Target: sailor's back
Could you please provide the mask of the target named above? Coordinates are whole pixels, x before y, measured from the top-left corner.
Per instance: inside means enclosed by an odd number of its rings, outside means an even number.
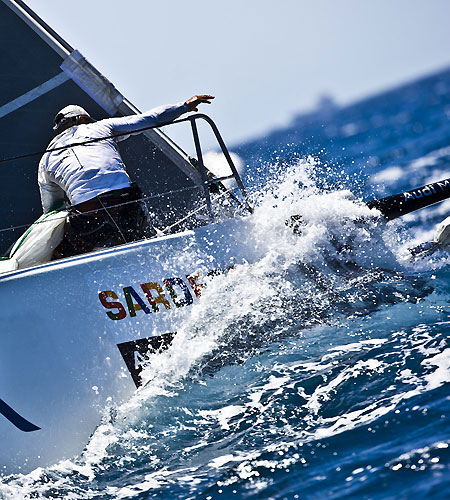
[[[60,187],[62,200],[65,191],[71,204],[75,205],[86,201],[108,191],[130,187],[130,181],[123,162],[117,149],[115,139],[110,137],[113,132],[112,120],[103,120],[98,122],[74,126],[66,130],[54,138],[49,145],[48,149],[65,148],[44,154],[39,165],[38,179],[41,192],[44,211],[48,211],[55,201],[54,197],[56,187]],[[102,140],[76,146],[72,145],[88,142],[94,139],[102,139]],[[50,196],[46,196],[49,188],[50,188]]]

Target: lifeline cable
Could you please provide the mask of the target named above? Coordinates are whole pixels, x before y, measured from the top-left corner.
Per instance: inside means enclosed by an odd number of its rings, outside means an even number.
[[[98,142],[105,140],[112,139],[118,137],[134,135],[141,133],[148,130],[159,128],[172,124],[179,123],[189,120],[187,119],[182,119],[157,125],[150,126],[139,129],[132,132],[124,132],[108,136],[92,139],[78,143],[71,144],[41,151],[30,153],[25,154],[7,158],[0,159],[0,163],[4,163],[8,162],[27,158],[35,156],[41,156],[44,154],[63,150],[75,147]]]
[[[163,234],[170,229],[178,225],[185,220],[186,220],[205,208],[207,208],[207,204],[205,204],[200,207],[187,214],[186,216],[172,224],[168,226],[162,230],[161,231]],[[214,198],[214,201],[218,200],[226,194],[230,194],[231,196],[231,190],[226,190],[222,192],[222,193]]]
[[[104,140],[113,139],[119,137],[136,135],[145,131],[153,129],[160,128],[173,124],[181,123],[189,121],[192,122],[192,115],[188,117],[160,124],[141,128],[131,132],[124,132],[107,136],[105,136],[59,147],[12,157],[0,159],[0,163],[4,163],[17,160],[28,158],[35,156],[41,156],[44,154],[63,150],[93,143],[100,142]],[[231,198],[242,207],[242,203],[228,189],[224,192],[228,192]],[[26,227],[25,225],[21,225],[10,228],[0,229],[0,232]],[[162,196],[178,191],[176,190],[145,198],[143,199],[148,199]],[[178,192],[184,191],[186,189],[191,189],[201,187],[203,185],[195,185],[195,186],[183,189],[179,189]],[[209,183],[218,182],[228,177],[216,179],[208,181]],[[221,140],[215,134],[220,144]],[[236,181],[239,186],[239,181],[237,178]],[[246,194],[242,192],[245,198]],[[248,210],[252,211],[247,207]],[[203,116],[199,114],[198,116]],[[226,157],[225,150],[224,153]]]
[[[108,210],[108,209],[104,204],[101,199],[99,195],[96,198],[102,206],[102,209],[99,210],[104,210],[105,212],[116,228],[124,242],[124,243],[128,243],[122,231],[116,221],[112,216]],[[114,208],[118,206],[119,205],[113,205],[115,206],[109,208]],[[139,200],[132,200],[135,202],[141,201]],[[77,215],[84,215],[84,213],[80,214],[74,214]]]
[[[188,117],[155,125],[144,127],[131,132],[124,132],[120,133],[88,140],[59,147],[12,157],[0,159],[0,163],[4,163],[16,160],[28,158],[35,156],[63,150],[119,137],[135,135],[153,129],[161,128],[172,124],[190,122],[193,130],[195,140],[196,134],[195,119],[200,118],[205,119],[211,127],[221,148],[223,153],[226,158],[233,173],[233,175],[205,181],[205,183],[211,183],[218,182],[219,187],[224,187],[220,182],[233,176],[237,184],[245,201],[247,210],[252,214],[252,209],[247,200],[247,195],[244,187],[238,173],[235,168],[227,149],[214,122],[206,115],[199,113]],[[229,191],[229,196],[242,207],[244,205]],[[199,172],[203,174],[205,167],[202,163],[202,168]],[[203,186],[207,197],[207,188]],[[191,160],[191,163],[195,166]]]
[[[184,191],[196,189],[202,186],[200,185],[188,186],[190,187],[181,188],[150,196],[146,196],[136,200],[129,201],[114,205],[114,208],[136,203],[147,200],[181,192]],[[50,220],[38,220],[33,222],[33,223],[14,226],[7,228],[0,229],[0,233],[3,232],[19,229],[29,228],[34,225],[48,223],[53,221],[66,219],[66,216],[58,218],[54,218]],[[203,209],[207,208],[207,204],[203,204],[199,208],[194,210],[178,221],[171,225],[159,231],[163,233],[168,230],[184,221]],[[102,208],[98,208],[80,213],[71,213],[73,217],[89,215],[89,214],[105,210],[107,211],[106,207]],[[215,201],[223,197],[224,195],[229,194],[235,198],[231,190],[225,190],[213,199]],[[66,209],[60,211],[70,211],[71,206]]]

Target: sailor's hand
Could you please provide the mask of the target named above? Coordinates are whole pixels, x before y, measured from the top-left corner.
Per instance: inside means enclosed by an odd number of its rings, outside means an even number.
[[[204,95],[196,95],[188,99],[186,102],[189,111],[198,111],[198,105],[202,103],[209,104],[211,104],[211,100],[214,99],[214,96],[206,94]]]

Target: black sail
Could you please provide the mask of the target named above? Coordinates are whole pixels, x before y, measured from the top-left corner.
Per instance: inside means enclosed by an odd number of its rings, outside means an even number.
[[[44,150],[53,136],[52,121],[56,112],[68,104],[79,104],[90,112],[96,119],[134,114],[138,111],[108,80],[20,0],[0,0],[0,160]],[[166,135],[156,130],[151,130],[121,142],[119,148],[131,178],[139,183],[146,196],[150,197],[147,203],[150,211],[154,214],[159,227],[173,223],[191,209],[201,192],[196,186],[201,182],[201,177],[188,158]],[[30,224],[39,217],[42,211],[37,183],[37,168],[41,156],[37,155],[30,158],[0,163],[1,204],[0,208],[0,255],[23,233],[24,228],[8,229]],[[162,195],[170,191],[177,191],[176,195]]]

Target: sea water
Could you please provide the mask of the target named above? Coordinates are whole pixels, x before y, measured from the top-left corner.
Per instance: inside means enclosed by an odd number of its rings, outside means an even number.
[[[450,72],[445,72],[342,109],[329,109],[298,117],[293,124],[262,139],[234,148],[247,167],[246,180],[256,206],[251,236],[265,248],[264,257],[255,263],[238,265],[226,274],[212,278],[169,349],[155,357],[143,373],[144,385],[124,405],[110,409],[80,456],[31,473],[1,479],[0,498],[135,499],[224,499],[233,498],[284,499],[359,498],[363,499],[450,498],[449,399],[450,255],[441,251],[422,259],[412,261],[408,248],[433,238],[435,225],[450,214],[450,202],[445,202],[388,224],[382,223],[360,202],[450,177]],[[284,221],[300,213],[303,219],[295,232]]]

